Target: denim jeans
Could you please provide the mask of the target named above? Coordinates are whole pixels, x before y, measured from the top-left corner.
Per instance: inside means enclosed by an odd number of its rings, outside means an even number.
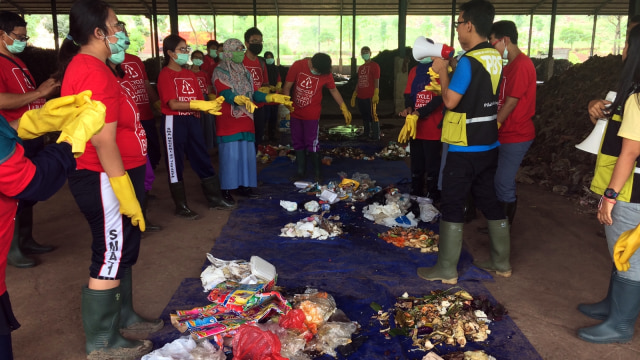
[[[613,252],[614,246],[618,240],[619,236],[625,231],[635,228],[640,222],[640,204],[634,203],[630,203],[618,200],[614,206],[611,215],[613,222],[611,226],[605,226],[605,233],[609,249],[610,255],[613,256]],[[625,272],[617,271],[618,275],[621,277],[635,281],[640,281],[640,252],[636,251],[629,260],[630,266],[629,270]]]
[[[495,176],[495,185],[497,198],[500,202],[509,203],[516,201],[516,182],[515,178],[521,163],[533,140],[524,142],[501,144],[499,148],[498,166]]]

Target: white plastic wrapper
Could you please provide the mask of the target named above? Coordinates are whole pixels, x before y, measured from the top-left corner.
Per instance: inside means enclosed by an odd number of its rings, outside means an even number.
[[[317,196],[322,200],[331,203],[329,204],[334,204],[340,200],[335,192],[328,190],[323,190],[321,194]]]
[[[363,208],[364,217],[375,222],[377,224],[383,224],[385,218],[391,218],[391,220],[396,221],[394,219],[404,214],[402,212],[396,203],[394,203],[387,205],[381,205],[377,203],[374,203]]]
[[[307,211],[312,212],[318,212],[320,208],[320,204],[317,201],[313,200],[304,204],[304,207]]]
[[[185,336],[175,340],[152,352],[142,357],[141,360],[225,360],[226,356],[222,350],[217,350],[209,341],[205,341],[197,343],[189,336]]]
[[[431,222],[438,217],[440,213],[431,202],[420,202],[419,200],[418,205],[419,203],[420,213],[420,219],[424,222]]]
[[[292,212],[297,210],[297,204],[298,203],[289,201],[283,200],[280,201],[280,206],[287,210],[287,211]]]
[[[251,282],[251,270],[250,263],[244,260],[235,260],[227,261],[216,258],[212,254],[207,254],[207,258],[211,264],[201,274],[202,285],[205,292],[212,290],[215,286],[224,281],[229,280],[244,283],[258,283],[256,278],[255,282]]]

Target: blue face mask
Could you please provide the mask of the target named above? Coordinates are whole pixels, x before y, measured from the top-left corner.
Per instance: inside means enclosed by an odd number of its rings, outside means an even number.
[[[212,49],[210,50],[209,51],[209,56],[213,58],[215,58],[219,55],[217,55],[217,51],[216,49]]]
[[[371,54],[369,53],[363,53],[362,56],[365,61],[368,61],[370,58]]]
[[[273,58],[269,58],[265,59],[266,64],[271,65],[273,65],[275,63],[275,59]]]
[[[177,64],[181,66],[185,65],[188,61],[190,57],[190,55],[188,54],[178,53],[177,55],[177,59],[174,59],[174,60]]]
[[[109,59],[113,64],[118,65],[122,63],[124,61],[125,57],[125,52],[123,51],[121,51],[109,57]]]
[[[27,44],[27,42],[18,40],[12,38],[13,42],[12,45],[7,45],[5,41],[5,43],[7,50],[13,54],[18,54],[23,52]]]
[[[426,57],[419,61],[420,63],[425,64],[432,62],[432,58],[430,57]]]
[[[312,69],[310,70],[312,74],[318,76],[316,75],[320,75],[322,74],[314,69]]]
[[[198,60],[197,58],[192,60],[193,65],[197,66],[201,66],[203,64],[203,60],[199,59]]]

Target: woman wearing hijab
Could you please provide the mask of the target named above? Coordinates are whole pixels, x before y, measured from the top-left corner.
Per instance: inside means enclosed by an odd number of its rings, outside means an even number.
[[[223,43],[223,52],[219,54],[221,62],[215,69],[213,75],[213,83],[218,95],[224,97],[225,101],[222,106],[222,114],[216,117],[217,140],[219,145],[219,163],[220,181],[223,197],[226,201],[234,202],[230,190],[237,189],[240,195],[252,198],[258,197],[250,188],[257,187],[257,179],[255,141],[255,129],[253,119],[253,112],[256,107],[254,102],[273,102],[291,105],[290,97],[278,94],[266,94],[258,91],[254,92],[252,76],[243,65],[244,54],[246,50],[242,42],[237,39],[229,39]]]

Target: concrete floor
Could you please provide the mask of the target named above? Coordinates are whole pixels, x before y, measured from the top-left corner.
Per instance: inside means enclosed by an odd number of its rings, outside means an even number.
[[[519,185],[519,206],[512,232],[512,254],[513,276],[507,279],[501,278],[485,284],[496,299],[505,305],[513,319],[544,359],[640,359],[640,332],[630,344],[596,345],[581,341],[575,335],[576,329],[598,323],[577,312],[576,305],[581,302],[597,301],[606,294],[611,267],[605,239],[596,234],[602,228],[593,215],[581,214],[576,204],[566,198],[531,185]],[[22,324],[21,328],[13,333],[15,360],[48,359],[84,360],[84,337],[80,312],[80,289],[87,281],[90,251],[89,229],[66,186],[51,199],[36,206],[34,235],[39,242],[58,246],[53,253],[37,256],[41,264],[31,269],[7,268],[7,282],[16,315]],[[184,173],[189,205],[203,216],[200,220],[188,221],[173,217],[173,206],[165,179],[167,173],[161,167],[153,192],[158,197],[150,202],[149,218],[165,227],[162,232],[144,235],[139,262],[134,269],[135,303],[139,312],[148,316],[159,316],[183,278],[199,276],[206,252],[211,249],[230,212],[208,210],[197,178],[189,168]],[[481,217],[465,226],[464,243],[473,255],[483,259],[488,256],[488,237],[475,230],[484,223]],[[394,129],[385,132],[384,142],[397,137],[399,119],[381,119],[383,124],[394,125]]]

